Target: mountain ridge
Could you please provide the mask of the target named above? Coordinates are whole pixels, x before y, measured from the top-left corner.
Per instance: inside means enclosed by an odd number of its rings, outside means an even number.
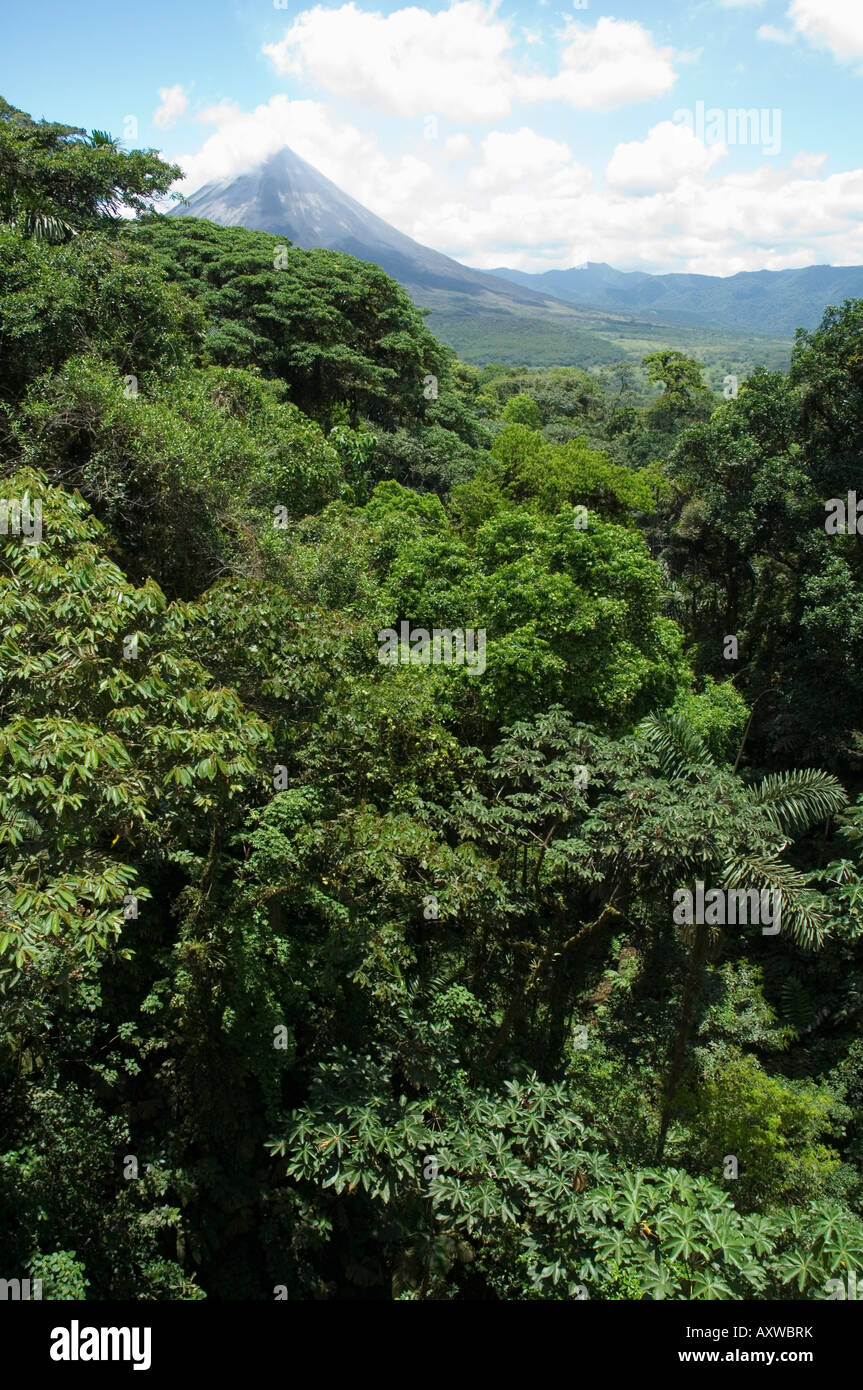
[[[667,323],[708,325],[735,331],[793,334],[797,326],[814,330],[828,304],[840,305],[846,299],[863,297],[863,266],[832,266],[824,264],[781,270],[741,271],[727,277],[682,273],[653,274],[639,271],[620,271],[604,262],[588,262],[580,266],[534,273],[499,267],[486,272],[527,288],[542,289],[573,305],[630,313]]]

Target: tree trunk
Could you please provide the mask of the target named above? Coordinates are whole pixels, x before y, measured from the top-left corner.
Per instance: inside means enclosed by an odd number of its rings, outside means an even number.
[[[664,1094],[657,1154],[657,1162],[661,1161],[671,1120],[676,1093],[683,1073],[687,1046],[691,1035],[697,1002],[699,997],[702,969],[707,956],[709,940],[709,930],[706,924],[695,924],[695,938],[684,993],[679,1024],[673,1045]]]
[[[500,1053],[520,1016],[530,994],[535,988],[552,959],[560,938],[562,921],[562,910],[558,908],[555,912],[544,949],[529,971],[524,984],[517,989],[506,1008],[497,1033],[486,1053],[484,1060],[487,1065],[491,1064]]]

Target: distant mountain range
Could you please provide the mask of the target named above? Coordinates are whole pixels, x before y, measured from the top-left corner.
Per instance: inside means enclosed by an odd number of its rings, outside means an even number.
[[[281,235],[299,247],[333,249],[375,263],[400,282],[418,305],[431,310],[430,328],[466,360],[480,364],[491,361],[532,366],[571,364],[588,367],[628,358],[638,360],[646,352],[671,345],[699,356],[715,380],[728,371],[746,371],[758,361],[772,367],[786,366],[795,327],[815,327],[825,306],[863,293],[863,267],[812,267],[798,271],[744,273],[729,278],[620,272],[602,263],[588,263],[586,267],[535,274],[505,269],[484,272],[466,266],[413,240],[361,205],[287,147],[247,172],[205,185],[170,212],[174,216],[191,216]]]
[[[863,266],[832,267],[826,264],[778,271],[741,272],[729,277],[671,273],[622,272],[603,262],[588,262],[584,266],[536,273],[500,268],[488,272],[510,282],[579,305],[651,317],[666,323],[710,325],[730,330],[792,335],[797,327],[816,328],[827,305],[839,305],[846,299],[863,297]]]

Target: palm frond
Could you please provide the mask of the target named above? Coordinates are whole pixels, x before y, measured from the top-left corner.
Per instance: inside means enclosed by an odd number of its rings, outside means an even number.
[[[780,933],[805,949],[819,949],[829,935],[829,927],[825,919],[822,895],[808,887],[806,875],[779,859],[765,856],[740,854],[726,861],[723,872],[722,887],[737,889],[777,890],[780,894]]]
[[[11,201],[4,203],[6,210],[5,216],[14,227],[35,240],[58,244],[69,240],[77,234],[76,230],[52,205],[49,201],[42,198],[39,193],[19,186],[11,189]],[[0,189],[4,197],[10,190]]]
[[[811,1028],[815,1012],[811,1000],[804,986],[797,977],[789,977],[784,981],[781,991],[781,1008],[783,1017],[794,1029],[800,1036]]]
[[[16,226],[35,241],[42,241],[52,244],[61,244],[76,235],[76,231],[68,222],[52,213],[34,210],[25,212],[16,219]]]
[[[662,772],[670,780],[681,780],[688,775],[702,775],[715,768],[715,763],[707,747],[682,716],[674,713],[667,712],[663,714],[647,716],[639,725],[639,732],[658,755]]]
[[[749,789],[749,799],[762,809],[775,827],[785,833],[800,833],[838,813],[848,801],[840,782],[832,775],[815,768],[768,774],[759,785]]]
[[[116,151],[118,148],[119,143],[118,139],[105,130],[93,129],[87,139],[87,143],[93,147],[109,147]]]

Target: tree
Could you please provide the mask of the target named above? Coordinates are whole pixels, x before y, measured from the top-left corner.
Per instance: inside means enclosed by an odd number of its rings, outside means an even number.
[[[648,412],[651,423],[667,433],[707,418],[712,408],[711,394],[702,382],[702,365],[678,350],[666,349],[646,356],[642,359],[650,384],[664,387],[663,393]]]
[[[57,246],[35,242],[16,230],[0,227],[0,401],[15,406],[35,379],[48,372],[58,373],[71,356],[88,352],[112,364],[121,378],[143,379],[148,373],[189,362],[204,331],[204,320],[194,303],[165,283],[158,270],[131,263],[117,245],[98,233],[80,233],[72,243]],[[0,414],[0,428],[6,434],[8,416]]]
[[[221,227],[193,218],[157,218],[124,229],[123,242],[139,260],[159,267],[166,277],[199,301],[211,324],[206,344],[209,360],[221,365],[258,368],[263,374],[281,377],[288,385],[295,404],[330,428],[335,406],[347,406],[350,426],[355,426],[361,414],[375,424],[394,426],[423,418],[427,375],[445,384],[453,355],[437,343],[403,290],[377,267],[337,252],[299,250],[280,237],[236,227]],[[285,266],[276,263],[279,252],[285,254]]]
[[[33,384],[15,422],[14,435],[23,463],[45,468],[53,480],[78,489],[114,534],[123,562],[135,576],[153,575],[172,596],[194,597],[227,570],[261,567],[261,548],[270,547],[275,526],[320,508],[337,495],[344,481],[340,459],[317,425],[286,400],[284,385],[238,369],[181,369],[138,377],[132,393],[112,365],[92,356],[68,358],[61,374],[47,375]]]
[[[172,183],[182,175],[178,166],[163,162],[154,150],[123,152],[114,138],[102,131],[87,133],[81,128],[43,121],[35,122],[29,116],[0,98],[0,221],[10,224],[39,240],[58,242],[67,240],[81,230],[116,224],[124,209],[139,213],[154,211],[154,200],[167,193]]]
[[[542,418],[538,407],[532,398],[523,392],[509,398],[503,408],[502,416],[505,421],[511,424],[520,424],[534,430],[538,430],[542,424]]]

